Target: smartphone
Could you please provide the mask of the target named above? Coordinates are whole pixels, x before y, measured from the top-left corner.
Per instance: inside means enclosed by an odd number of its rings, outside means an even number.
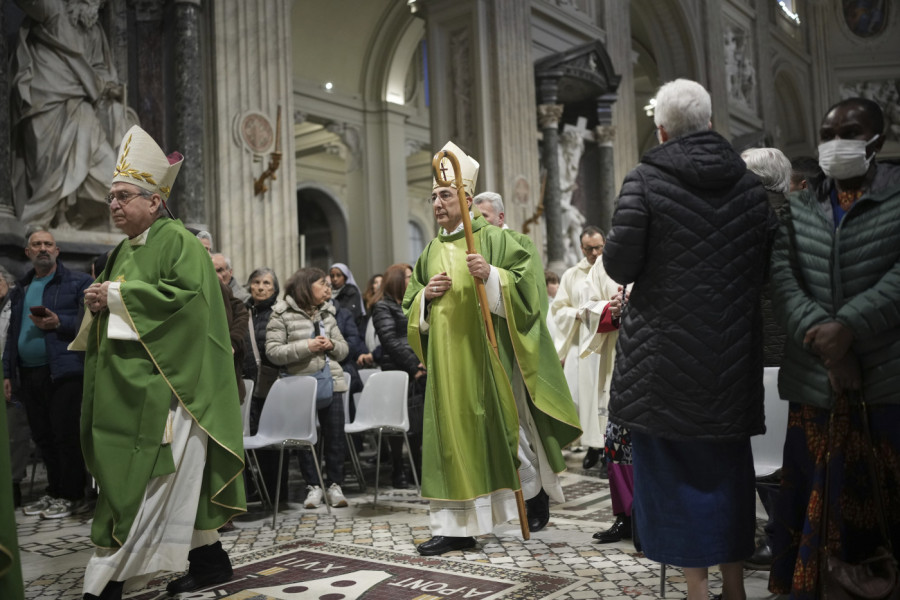
[[[49,311],[45,306],[31,306],[30,309],[31,314],[38,317],[44,317],[48,315]]]

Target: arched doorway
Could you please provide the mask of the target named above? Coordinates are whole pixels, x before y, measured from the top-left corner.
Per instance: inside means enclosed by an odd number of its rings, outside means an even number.
[[[336,199],[326,190],[314,186],[301,186],[297,193],[297,204],[299,244],[298,250],[301,266],[317,267],[327,271],[331,264],[338,262],[348,263],[347,221]]]

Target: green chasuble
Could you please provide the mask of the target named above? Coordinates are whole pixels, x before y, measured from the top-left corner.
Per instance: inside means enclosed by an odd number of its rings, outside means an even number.
[[[580,435],[579,421],[540,307],[547,303],[535,278],[544,274],[535,272],[530,253],[510,234],[490,225],[478,213],[472,222],[476,249],[499,273],[506,318],[492,315],[500,356],[490,346],[478,304],[473,277],[468,273],[464,231],[432,239],[417,261],[403,304],[409,320],[408,341],[427,369],[423,446],[422,497],[446,500],[469,500],[503,489],[517,490],[521,488],[517,474],[518,416],[510,380],[518,363],[529,396],[528,404],[552,469],[557,473],[566,469],[561,449]],[[452,288],[427,306],[428,331],[419,331],[420,303],[424,301],[423,288],[432,276],[445,271],[452,279]]]
[[[13,495],[6,408],[2,407],[0,411],[0,599],[7,600],[20,600],[24,598],[24,591],[20,558],[17,541],[17,533]]]
[[[150,227],[145,245],[133,245],[126,239],[115,249],[98,281],[120,282],[120,291],[130,324],[140,337],[139,341],[108,339],[109,310],[100,311],[87,326],[81,437],[87,467],[100,486],[91,538],[99,547],[116,548],[126,540],[150,478],[175,472],[171,449],[164,439],[173,395],[209,437],[195,529],[208,530],[220,527],[246,507],[242,477],[243,463],[242,424],[229,333],[220,286],[207,251],[179,220],[159,219]]]

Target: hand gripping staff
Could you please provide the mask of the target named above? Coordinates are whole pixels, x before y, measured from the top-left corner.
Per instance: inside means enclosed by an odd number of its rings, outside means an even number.
[[[435,180],[441,187],[449,187],[455,183],[463,224],[468,254],[476,254],[474,239],[459,161],[453,152],[446,150],[441,150],[433,157],[432,166]],[[498,355],[498,348],[483,280],[477,277],[473,277],[475,284],[477,296],[489,341],[494,352]],[[524,540],[530,540],[530,535],[526,510],[520,482],[520,488],[515,493],[521,529]],[[441,160],[446,157],[450,161],[455,177],[455,182],[445,179],[441,170]]]

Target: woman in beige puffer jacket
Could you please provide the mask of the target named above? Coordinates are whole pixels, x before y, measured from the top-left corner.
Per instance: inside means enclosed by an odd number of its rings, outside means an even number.
[[[334,397],[329,406],[317,410],[324,444],[324,450],[326,485],[320,482],[310,450],[304,448],[300,455],[301,470],[308,485],[305,506],[313,509],[321,503],[324,489],[332,506],[348,506],[340,487],[344,474],[343,468],[346,451],[345,445],[343,404],[341,395],[347,388],[339,361],[346,357],[349,349],[337,325],[333,306],[327,301],[330,296],[330,285],[324,272],[316,268],[305,268],[297,271],[288,281],[285,290],[285,298],[274,306],[266,331],[266,355],[271,362],[281,367],[289,375],[313,375],[325,367],[327,361],[334,383]]]

